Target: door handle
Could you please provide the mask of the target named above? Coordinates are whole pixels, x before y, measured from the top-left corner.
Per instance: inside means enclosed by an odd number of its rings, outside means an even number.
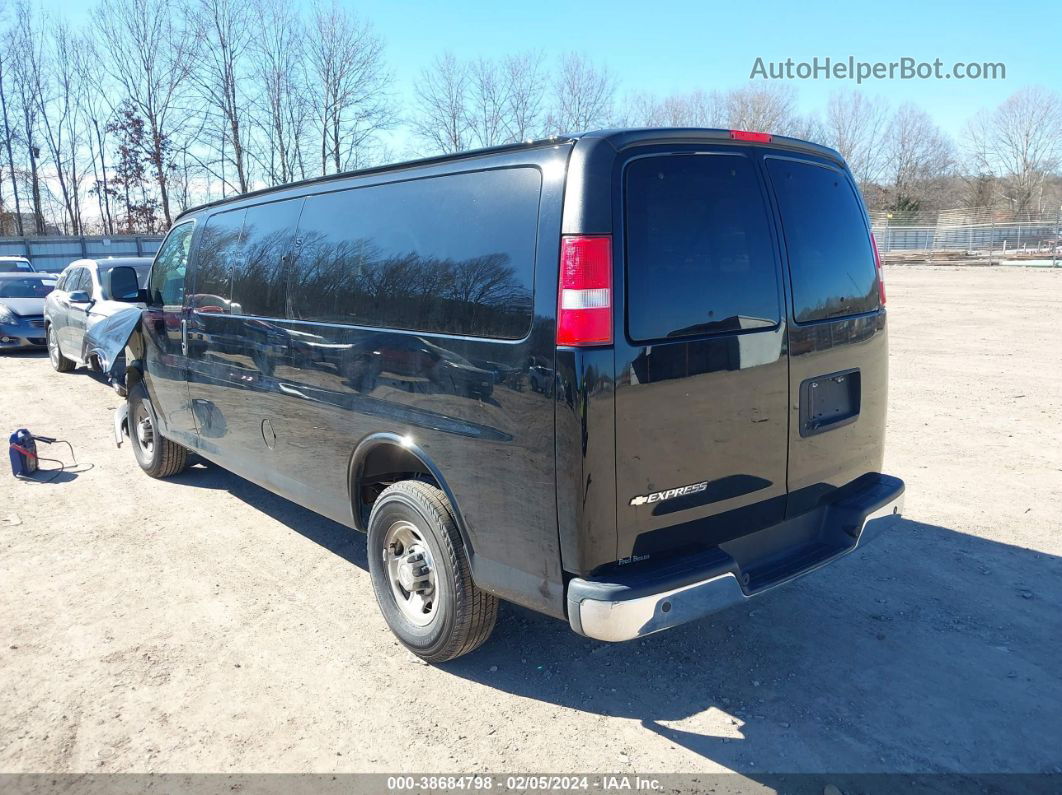
[[[188,323],[186,318],[182,318],[181,323],[181,350],[183,356],[187,357],[188,353]]]

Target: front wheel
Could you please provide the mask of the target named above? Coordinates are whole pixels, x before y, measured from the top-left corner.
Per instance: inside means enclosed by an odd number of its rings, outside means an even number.
[[[71,371],[75,368],[75,363],[63,355],[60,348],[57,335],[53,325],[49,324],[46,333],[46,340],[49,358],[54,370],[61,373],[66,373]]]
[[[478,588],[472,580],[470,566],[452,510],[444,494],[437,487],[418,481],[403,481],[386,488],[375,501],[369,520],[367,546],[370,573],[376,597],[386,622],[402,644],[419,657],[431,663],[445,662],[472,651],[484,643],[491,634],[496,621],[498,602],[496,597]]]
[[[136,459],[141,468],[152,478],[167,478],[180,472],[187,466],[188,454],[187,449],[161,436],[158,431],[157,418],[149,399],[145,387],[139,382],[129,393],[128,402],[128,414],[129,434]]]

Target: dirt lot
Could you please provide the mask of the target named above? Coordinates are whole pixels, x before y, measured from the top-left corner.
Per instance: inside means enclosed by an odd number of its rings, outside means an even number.
[[[482,651],[437,669],[420,664],[393,641],[376,608],[366,570],[363,538],[216,468],[198,467],[169,482],[154,482],[139,472],[128,446],[118,451],[110,437],[115,393],[86,374],[58,375],[40,354],[0,357],[0,412],[4,434],[20,426],[72,440],[88,470],[44,486],[0,478],[0,771],[49,771],[739,771],[749,776],[776,771],[1058,771],[1062,741],[1062,271],[905,268],[888,269],[893,374],[886,469],[908,481],[907,517],[886,535],[829,569],[709,620],[626,645],[606,645],[575,636],[564,623],[505,606],[493,641]]]

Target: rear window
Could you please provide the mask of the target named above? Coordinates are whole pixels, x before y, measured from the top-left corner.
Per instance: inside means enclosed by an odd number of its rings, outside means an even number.
[[[845,174],[836,168],[800,160],[772,157],[765,160],[778,201],[791,272],[795,320],[805,322],[846,316],[877,310],[880,304],[876,270],[869,234],[855,189]]]
[[[626,171],[626,218],[628,333],[633,340],[644,341],[775,326],[780,320],[778,278],[766,207],[753,165],[745,155],[720,153],[644,157],[631,162]]]

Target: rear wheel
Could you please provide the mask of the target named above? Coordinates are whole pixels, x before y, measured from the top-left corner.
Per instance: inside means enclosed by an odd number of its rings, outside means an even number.
[[[474,650],[487,640],[495,625],[498,602],[496,597],[478,588],[472,581],[470,567],[452,510],[444,494],[432,485],[417,481],[403,481],[386,488],[374,503],[369,522],[367,546],[370,573],[379,606],[391,630],[410,651],[428,662],[445,662]]]
[[[54,369],[58,372],[64,373],[72,371],[75,367],[75,363],[63,355],[59,346],[58,338],[53,326],[49,323],[46,333],[46,342],[50,361]]]
[[[158,433],[157,419],[143,384],[138,383],[128,395],[128,418],[129,432],[135,456],[140,467],[152,478],[164,478],[172,476],[180,472],[186,467],[189,453],[187,449],[165,438]]]

